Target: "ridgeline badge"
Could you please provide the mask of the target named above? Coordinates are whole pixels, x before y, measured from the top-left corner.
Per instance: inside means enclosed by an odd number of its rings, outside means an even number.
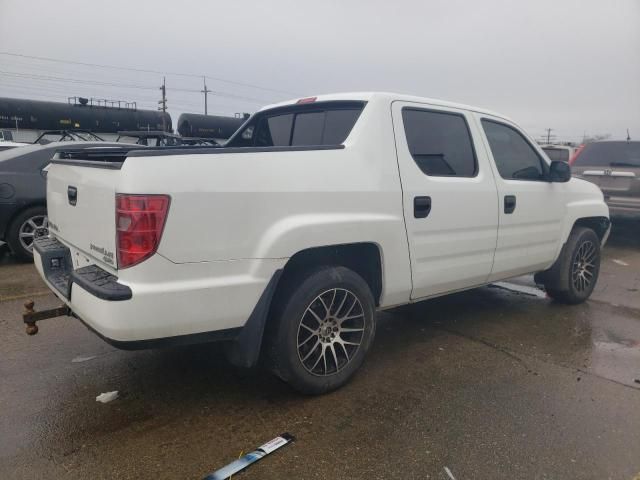
[[[106,248],[97,246],[92,243],[90,243],[90,249],[102,255],[103,255],[103,261],[106,263],[110,264],[114,264],[114,254],[112,251],[108,251]]]

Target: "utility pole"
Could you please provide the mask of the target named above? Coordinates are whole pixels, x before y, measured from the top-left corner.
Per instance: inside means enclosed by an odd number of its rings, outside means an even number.
[[[162,113],[166,113],[167,104],[166,91],[166,85],[165,81],[166,79],[167,78],[163,77],[163,82],[160,88],[160,89],[162,93],[162,100],[158,101],[159,105],[158,110],[164,112]],[[163,131],[166,131],[166,119],[164,114],[162,117]]]
[[[208,114],[207,101],[207,96],[210,91],[211,90],[208,90],[206,83],[206,78],[204,75],[203,78],[204,90],[200,90],[202,91],[200,92],[204,94],[204,114],[206,115]]]
[[[547,130],[546,128],[547,134],[547,144],[550,144],[551,132],[554,130],[550,128],[548,128]]]

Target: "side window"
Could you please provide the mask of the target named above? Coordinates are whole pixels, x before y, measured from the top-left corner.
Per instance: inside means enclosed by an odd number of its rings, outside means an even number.
[[[325,119],[325,112],[318,112],[300,113],[296,115],[294,128],[291,145],[295,146],[308,145],[322,145],[323,134]]]
[[[285,115],[280,115],[263,118],[260,123],[257,134],[255,145],[264,147],[267,146],[288,146],[290,141],[290,137],[293,119],[293,114],[283,114]]]
[[[358,119],[363,108],[359,108],[357,109],[345,109],[327,110],[324,128],[323,144],[328,145],[339,145],[344,142]]]
[[[494,160],[502,178],[506,179],[540,181],[546,180],[546,169],[543,161],[538,154],[525,138],[518,131],[511,127],[494,121],[483,119],[482,123],[484,131],[487,137]]]
[[[461,114],[407,108],[403,108],[402,113],[405,132],[409,150],[414,160],[422,172],[430,176],[440,176],[473,177],[477,175],[477,162],[469,130],[465,119]]]

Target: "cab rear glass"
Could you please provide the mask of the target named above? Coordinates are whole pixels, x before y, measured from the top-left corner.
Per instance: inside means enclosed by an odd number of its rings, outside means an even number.
[[[581,167],[586,166],[595,166],[621,168],[627,167],[632,168],[640,168],[640,141],[610,141],[608,142],[598,142],[587,144],[576,158],[572,165]]]
[[[289,147],[337,146],[343,144],[357,121],[367,102],[343,101],[333,101],[302,104],[272,109],[257,114],[242,127],[227,143],[224,147]]]
[[[554,148],[546,147],[542,147],[543,151],[547,154],[548,158],[553,161],[561,161],[568,162],[570,157],[570,153],[568,149]]]

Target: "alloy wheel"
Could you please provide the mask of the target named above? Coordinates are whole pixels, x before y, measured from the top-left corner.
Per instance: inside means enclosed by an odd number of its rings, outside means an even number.
[[[35,215],[35,216],[28,218],[20,227],[18,234],[21,247],[26,251],[32,253],[34,242],[37,238],[48,235],[48,219],[46,215]]]
[[[597,249],[594,243],[590,241],[585,241],[578,248],[574,257],[572,267],[572,283],[577,292],[584,292],[590,287],[594,277],[596,266],[595,262],[597,253]]]
[[[354,358],[362,342],[368,323],[361,302],[354,293],[349,290],[340,288],[335,288],[326,291],[317,296],[309,305],[300,319],[297,335],[297,347],[299,359],[306,370],[313,375],[322,376],[334,375],[344,369]]]

